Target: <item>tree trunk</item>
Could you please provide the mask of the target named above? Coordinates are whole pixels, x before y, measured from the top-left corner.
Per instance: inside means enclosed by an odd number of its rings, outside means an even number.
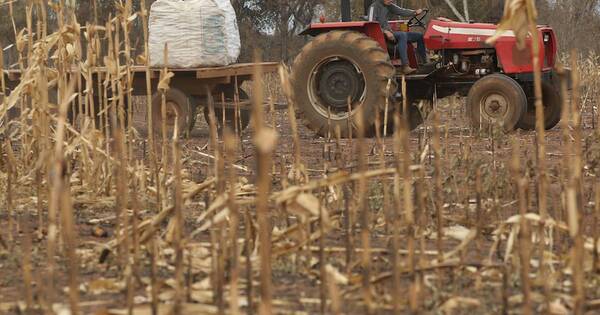
[[[465,18],[463,17],[454,5],[450,0],[445,0],[445,1],[457,18],[462,22],[466,22]]]
[[[289,25],[290,13],[286,11],[284,14],[282,10],[282,13],[279,30],[280,35],[281,51],[281,60],[285,62],[287,62],[288,58],[288,43],[289,29]]]

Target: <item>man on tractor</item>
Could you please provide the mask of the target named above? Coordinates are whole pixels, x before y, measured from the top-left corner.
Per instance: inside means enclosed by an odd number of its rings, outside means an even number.
[[[377,124],[377,120],[396,109],[390,102],[402,100],[402,113],[407,119],[410,131],[416,128],[425,120],[423,109],[431,109],[435,100],[458,94],[466,98],[465,111],[474,129],[486,132],[498,128],[506,132],[517,129],[532,130],[536,127],[536,113],[532,56],[533,36],[529,36],[526,42],[528,49],[520,49],[514,31],[504,31],[493,46],[486,41],[499,32],[498,25],[472,22],[457,22],[442,18],[434,18],[425,23],[429,10],[407,10],[392,4],[393,0],[363,0],[370,21],[353,21],[349,15],[352,0],[342,0],[343,21],[314,23],[299,34],[314,36],[313,40],[303,48],[294,61],[291,73],[291,102],[296,105],[298,115],[306,122],[308,127],[323,137],[338,129],[344,138],[357,134],[360,125],[367,134],[375,134],[385,125],[390,131],[394,124]],[[554,30],[547,26],[537,26],[540,67],[543,79],[542,93],[544,109],[544,127],[549,129],[557,125],[562,115],[562,103],[556,74],[553,70],[557,60],[558,41]],[[407,21],[388,20],[389,13],[409,17]],[[424,35],[408,32],[414,27],[425,28]],[[418,74],[402,78],[402,74],[414,72],[413,68],[418,68]],[[436,58],[434,63],[427,63],[427,53]],[[414,49],[408,42],[416,42],[419,49]]]
[[[396,42],[396,49],[402,64],[401,72],[405,74],[411,74],[417,70],[410,67],[408,54],[407,51],[408,43],[417,43],[418,60],[419,64],[425,64],[429,63],[423,36],[421,33],[413,32],[394,32],[390,26],[388,18],[390,14],[406,17],[412,17],[417,16],[423,13],[423,9],[413,10],[402,8],[393,3],[393,0],[376,0],[369,9],[369,13],[368,17],[369,21],[378,21],[387,39],[392,42]]]

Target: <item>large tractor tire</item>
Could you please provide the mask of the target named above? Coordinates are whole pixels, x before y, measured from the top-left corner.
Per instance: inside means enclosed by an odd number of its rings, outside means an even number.
[[[298,115],[309,128],[321,136],[326,136],[330,127],[332,132],[339,128],[343,137],[347,137],[351,134],[357,135],[359,123],[358,112],[362,110],[362,122],[366,132],[373,128],[377,112],[383,112],[386,100],[396,91],[395,70],[386,51],[376,42],[364,34],[352,31],[333,31],[318,36],[304,47],[294,62],[290,79],[292,86],[292,101],[296,107]]]
[[[552,83],[548,82],[542,82],[542,96],[544,108],[544,125],[546,130],[549,130],[553,128],[560,122],[562,113],[562,102],[560,94]],[[527,110],[519,122],[518,127],[524,130],[535,130],[536,126],[536,117],[535,98],[528,99]]]
[[[180,90],[175,88],[170,88],[166,94],[166,122],[167,136],[170,137],[173,135],[173,131],[177,130],[179,136],[181,137],[189,135],[190,126],[192,123],[192,112],[188,96]],[[162,94],[157,92],[152,99],[152,107],[153,129],[151,132],[154,132],[158,135],[162,135],[163,118],[162,111]]]
[[[215,110],[215,114],[218,131],[222,132],[225,126],[229,127],[232,131],[236,131],[240,132],[246,129],[250,125],[251,111],[252,110],[240,108],[236,127],[236,108],[225,108],[225,110],[216,106]],[[228,86],[220,91],[216,94],[215,101],[216,105],[221,104],[221,93],[223,93],[225,97],[225,102],[229,104],[234,104],[235,92],[234,88]],[[239,101],[244,102],[250,99],[247,93],[243,89],[238,89]],[[204,107],[204,116],[207,123],[210,123],[209,112],[209,107],[207,106],[199,105]]]
[[[514,130],[525,112],[527,101],[527,97],[521,86],[513,79],[505,75],[499,74],[493,74],[483,78],[476,82],[470,90],[467,99],[467,112],[470,117],[473,128],[477,130],[487,130],[492,126],[498,126],[505,132],[510,132]]]

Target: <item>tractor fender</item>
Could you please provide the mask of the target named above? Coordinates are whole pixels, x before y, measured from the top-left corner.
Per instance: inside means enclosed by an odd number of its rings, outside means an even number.
[[[306,35],[315,37],[321,34],[339,30],[355,31],[366,35],[377,42],[383,49],[387,51],[387,45],[385,37],[378,22],[362,21],[357,21],[355,22],[340,22],[318,23],[314,23],[308,26],[306,29],[299,33],[299,35]]]
[[[567,88],[569,91],[573,89],[572,74],[572,69],[564,67],[560,72],[556,69],[549,71],[543,71],[541,74],[542,81],[550,83],[553,86],[558,90],[562,89],[561,88],[561,84],[562,80],[566,80]],[[517,73],[512,75],[517,81],[521,82],[534,83],[534,73],[530,72],[525,73]]]

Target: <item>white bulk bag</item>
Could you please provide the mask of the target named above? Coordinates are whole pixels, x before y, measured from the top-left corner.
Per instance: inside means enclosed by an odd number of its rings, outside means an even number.
[[[229,0],[158,0],[151,5],[149,24],[149,49],[151,66],[156,67],[189,68],[207,66],[222,66],[231,64],[236,62],[239,56],[241,47],[239,31],[235,12]],[[164,54],[165,42],[168,48],[168,58],[166,66],[164,62]]]

